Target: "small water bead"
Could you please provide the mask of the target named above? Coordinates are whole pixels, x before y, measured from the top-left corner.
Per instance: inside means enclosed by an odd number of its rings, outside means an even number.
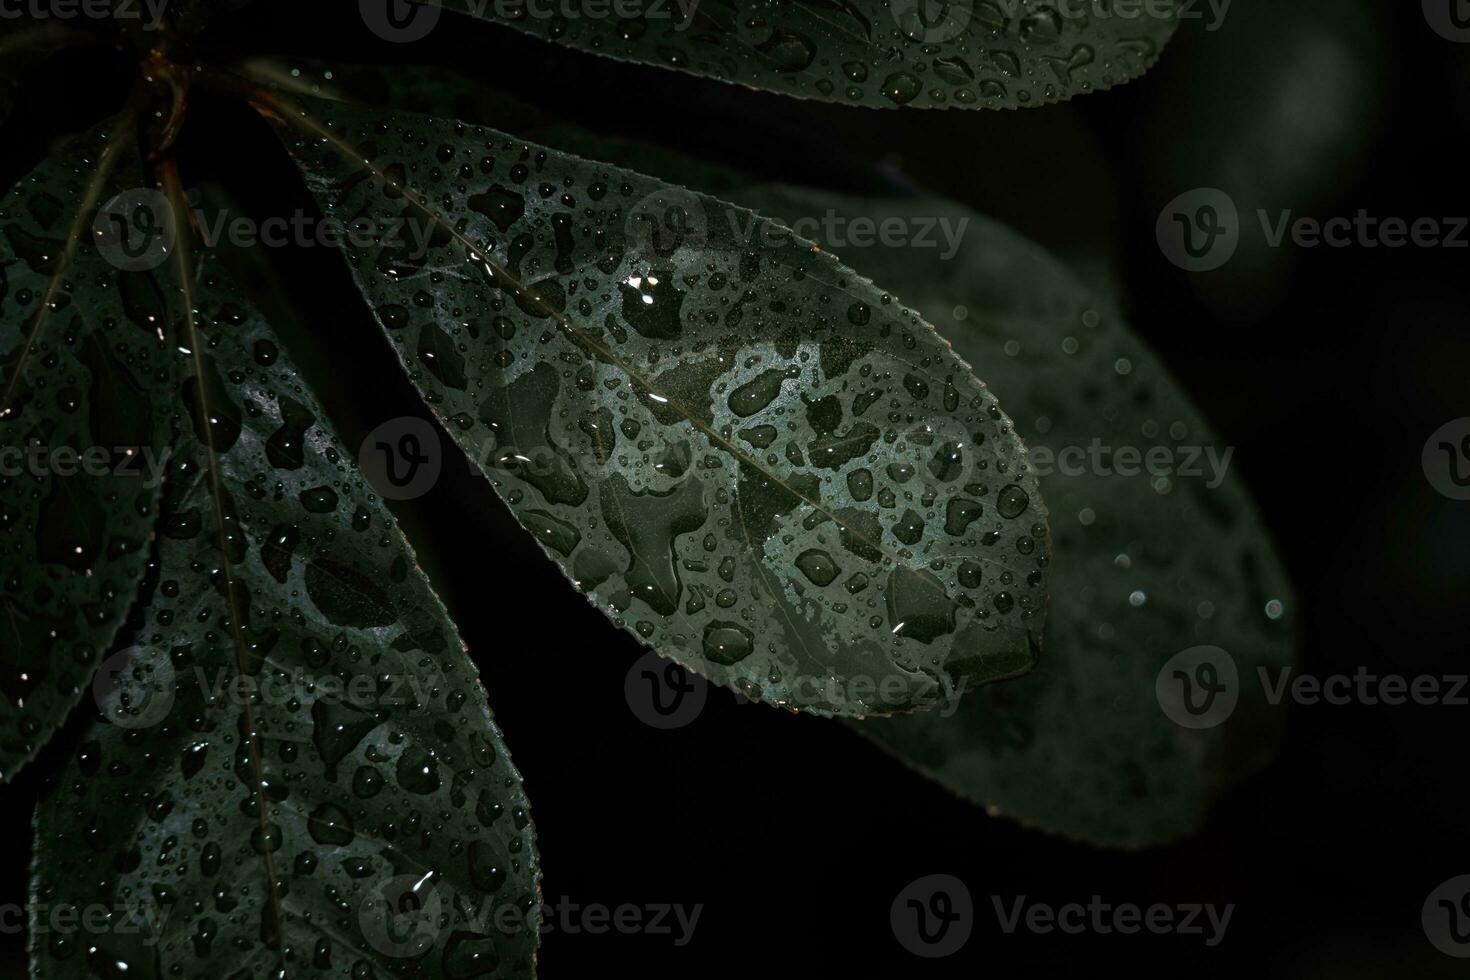
[[[908,73],[898,72],[889,75],[882,84],[882,92],[884,96],[896,105],[903,105],[913,100],[920,92],[922,88],[918,80]]]
[[[798,568],[812,584],[824,587],[833,582],[841,571],[828,552],[817,549],[810,549],[797,556],[796,563]]]
[[[1013,519],[1024,513],[1030,504],[1029,497],[1025,491],[1015,484],[1004,486],[998,493],[996,506],[999,513],[1007,519]]]
[[[358,798],[365,799],[374,797],[382,790],[384,783],[384,778],[382,774],[376,767],[368,765],[361,765],[353,775],[352,788],[354,793]]]
[[[705,656],[713,663],[728,666],[738,663],[750,655],[753,650],[753,636],[748,630],[738,624],[716,620],[704,627],[703,648]]]

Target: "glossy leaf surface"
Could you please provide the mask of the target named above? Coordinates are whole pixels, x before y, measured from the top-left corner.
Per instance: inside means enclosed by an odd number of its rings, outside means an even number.
[[[375,247],[348,249],[353,273],[424,397],[551,557],[610,619],[663,653],[755,699],[820,713],[881,714],[928,706],[954,688],[1007,678],[1030,669],[1042,635],[1047,544],[1043,507],[1008,420],[983,386],[923,320],[822,251],[741,209],[651,179],[456,122],[293,97],[309,114],[281,99],[268,102],[325,211],[383,236]]]
[[[413,977],[532,977],[540,911],[537,859],[524,795],[463,645],[392,518],[364,480],[258,314],[217,273],[205,271],[189,291],[190,323],[176,319],[178,442],[162,518],[157,576],[130,656],[116,663],[96,721],[37,809],[35,909],[104,907],[110,912],[105,929],[87,934],[33,931],[34,976],[46,978],[214,976]]]
[[[1054,530],[1053,604],[1046,655],[1033,675],[968,695],[951,719],[938,714],[858,723],[855,729],[958,793],[1028,825],[1097,843],[1144,847],[1194,831],[1213,798],[1268,759],[1279,734],[1283,709],[1268,705],[1261,673],[1273,683],[1293,656],[1290,588],[1261,522],[1230,464],[1234,458],[1155,355],[1131,333],[1109,304],[1094,297],[1046,252],[994,222],[938,197],[872,200],[768,186],[733,193],[738,200],[789,220],[811,213],[967,224],[963,248],[952,261],[940,261],[933,250],[876,248],[848,253],[856,267],[890,281],[945,330],[962,356],[979,366],[1016,417],[1039,466]],[[1180,654],[1205,647],[1219,648],[1210,669]],[[1150,474],[1144,460],[1151,450],[1161,463]],[[1212,699],[1200,681],[1223,687]],[[1181,694],[1202,712],[1181,710]]]
[[[148,557],[169,438],[167,417],[156,398],[167,355],[160,330],[161,295],[152,271],[124,269],[126,241],[102,244],[94,229],[98,212],[115,196],[141,183],[131,119],[121,118],[69,143],[28,175],[0,202],[0,513],[0,778],[9,779],[44,744],[87,688],[102,652],[110,645],[138,591]]]
[[[1120,13],[1110,4],[1046,2],[1042,0],[984,0],[930,3],[908,0],[662,0],[631,4],[631,16],[610,16],[607,7],[576,3],[567,8],[574,15],[537,16],[531,7],[478,0],[434,0],[444,8],[485,18],[572,48],[614,58],[668,68],[790,96],[872,107],[1020,108],[1052,103],[1126,82],[1150,68],[1177,25],[1173,4],[1130,7],[1131,15]],[[405,39],[429,30],[436,12],[425,12],[401,27]]]

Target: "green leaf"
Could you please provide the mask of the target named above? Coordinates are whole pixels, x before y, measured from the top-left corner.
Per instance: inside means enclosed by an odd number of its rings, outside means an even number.
[[[952,790],[1033,827],[1107,845],[1145,847],[1194,831],[1217,795],[1258,768],[1273,750],[1282,718],[1265,700],[1258,670],[1267,669],[1273,682],[1292,658],[1290,587],[1248,496],[1232,472],[1214,486],[1219,469],[1206,456],[1188,465],[1189,446],[1226,450],[1167,370],[1113,312],[1044,251],[1005,228],[951,202],[929,196],[875,200],[768,186],[735,193],[738,200],[789,220],[814,214],[968,222],[962,250],[953,261],[940,261],[933,250],[879,248],[848,253],[858,269],[883,276],[943,328],[961,355],[986,376],[1014,415],[1037,463],[1070,447],[1166,447],[1179,474],[1165,480],[1117,474],[1117,459],[1097,467],[1072,455],[1040,478],[1054,532],[1053,604],[1045,659],[1031,676],[967,696],[953,718],[940,713],[857,724],[856,730]],[[1217,727],[1192,731],[1173,723],[1156,696],[1156,681],[1172,657],[1207,644],[1227,651],[1239,675],[1234,712]]]
[[[443,7],[502,24],[575,49],[627,61],[668,68],[795,97],[874,107],[961,108],[1019,108],[1053,103],[1129,81],[1149,69],[1177,26],[1176,4],[1151,5],[1137,16],[1121,16],[1106,5],[1086,3],[1057,4],[1035,0],[984,0],[928,3],[923,0],[726,0],[656,0],[631,4],[637,16],[615,17],[606,5],[572,4],[577,16],[537,16],[532,7],[493,0],[430,0]],[[426,33],[437,12],[425,11],[401,30],[402,40]]]
[[[99,720],[38,807],[33,911],[69,906],[109,909],[106,929],[86,935],[32,932],[36,978],[214,976],[415,977],[532,977],[540,911],[538,867],[527,803],[463,644],[385,506],[373,495],[269,330],[240,294],[207,267],[183,292],[190,314],[173,339],[183,354],[177,366],[178,442],[162,517],[157,576],[131,656],[114,667]]]
[[[327,213],[377,231],[382,241],[347,248],[352,270],[416,386],[542,548],[613,622],[678,662],[760,701],[821,714],[883,714],[930,705],[956,687],[1010,678],[1031,668],[1045,614],[1046,528],[1040,495],[1024,467],[1024,449],[990,394],[924,321],[827,254],[748,212],[618,168],[589,162],[459,122],[303,100],[310,114],[264,95],[262,109],[287,122],[290,148]]]
[[[167,414],[152,394],[168,357],[158,325],[158,289],[148,269],[124,270],[110,262],[94,231],[96,215],[116,194],[142,184],[129,114],[69,143],[21,181],[0,203],[0,515],[0,778],[8,780],[38,751],[81,697],[100,658],[123,623],[148,561],[168,437]]]

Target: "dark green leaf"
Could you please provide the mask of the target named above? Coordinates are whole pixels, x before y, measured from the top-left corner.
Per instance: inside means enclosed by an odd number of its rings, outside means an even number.
[[[1220,461],[1226,449],[1155,355],[1133,336],[1117,316],[1044,252],[1002,226],[933,196],[875,201],[794,189],[765,188],[736,193],[737,200],[791,220],[814,213],[968,222],[963,251],[948,263],[924,249],[871,249],[848,253],[855,266],[888,280],[937,323],[1012,409],[1037,464],[1073,446],[1087,454],[1079,464],[1074,453],[1041,477],[1055,536],[1054,598],[1045,658],[1033,675],[969,695],[952,719],[942,713],[861,723],[855,729],[965,797],[1038,828],[1104,844],[1143,847],[1195,830],[1211,800],[1269,756],[1279,729],[1280,709],[1267,706],[1258,670],[1276,671],[1292,661],[1289,585],[1249,499],[1237,480],[1204,455],[1190,464],[1191,446],[1213,450]],[[1234,712],[1217,727],[1192,731],[1170,721],[1156,695],[1156,680],[1172,657],[1205,644],[1225,649],[1239,674]],[[1102,448],[1168,449],[1174,477],[1120,476],[1117,455],[1091,460],[1093,441]]]
[[[130,117],[122,118],[72,142],[48,159],[0,201],[0,515],[0,778],[9,779],[44,744],[85,690],[101,652],[110,645],[135,597],[148,558],[168,437],[166,411],[154,396],[167,354],[146,302],[152,272],[119,270],[96,243],[93,218],[116,194],[141,183]]]
[[[357,109],[310,98],[309,116],[275,99],[271,113],[290,120],[290,147],[327,212],[345,221],[361,221],[384,237],[376,246],[348,249],[353,272],[425,398],[552,559],[615,623],[682,663],[757,700],[822,713],[881,714],[927,706],[954,687],[1012,677],[1032,666],[1045,618],[1046,517],[1021,446],[993,398],[926,323],[822,251],[746,211],[634,174],[451,121]],[[957,507],[975,520],[952,520]],[[418,255],[414,240],[434,243]]]
[[[651,0],[634,4],[636,17],[613,16],[607,5],[573,4],[574,16],[538,16],[523,4],[479,0],[431,0],[450,10],[469,13],[576,49],[622,60],[664,67],[791,96],[875,107],[1019,108],[1057,102],[1131,80],[1150,68],[1175,28],[1177,12],[1173,4],[1147,5],[1147,11],[1126,17],[1108,5],[1089,3],[1056,4],[1037,0],[986,0],[928,3],[918,0],[724,0]],[[403,39],[425,33],[437,11],[425,11],[398,32]]]
[[[146,624],[128,658],[114,663],[98,705],[103,715],[39,805],[34,910],[102,907],[112,912],[102,932],[32,934],[35,977],[418,977],[532,977],[540,911],[538,864],[524,795],[461,641],[385,506],[374,496],[253,308],[213,271],[187,292],[195,315],[179,329],[178,377],[202,372],[211,379],[183,394],[214,422],[206,428],[183,415],[162,522],[158,582],[143,611]]]

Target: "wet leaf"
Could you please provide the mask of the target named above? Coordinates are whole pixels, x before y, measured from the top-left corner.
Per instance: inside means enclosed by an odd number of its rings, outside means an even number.
[[[0,778],[8,780],[35,754],[82,696],[100,658],[122,625],[147,564],[168,440],[167,415],[153,396],[167,356],[160,333],[147,322],[148,306],[127,298],[146,291],[152,272],[123,270],[112,263],[93,232],[96,213],[121,191],[141,184],[130,117],[123,117],[65,145],[0,200],[0,516]]]
[[[1160,843],[1196,830],[1212,800],[1269,758],[1279,732],[1280,709],[1267,706],[1258,671],[1265,668],[1272,681],[1293,656],[1290,589],[1266,533],[1219,440],[1160,361],[1114,313],[1042,250],[1004,227],[935,196],[872,200],[768,186],[734,194],[738,200],[789,220],[812,213],[968,223],[962,250],[953,261],[941,261],[933,250],[876,248],[848,253],[853,265],[893,283],[937,324],[1012,410],[1038,465],[1054,531],[1053,604],[1045,657],[1031,676],[967,695],[956,711],[856,724],[856,730],[957,793],[1034,827],[1102,844],[1136,847]],[[1172,690],[1180,668],[1193,683],[1197,664],[1170,663],[1178,654],[1205,645],[1225,650],[1239,678],[1204,721],[1236,698],[1234,710],[1215,727],[1190,729],[1174,723],[1155,692],[1161,672]],[[1175,474],[1159,479],[1116,452],[1162,450]],[[1217,683],[1230,684],[1222,662]],[[1196,706],[1207,698],[1195,687]]]
[[[951,689],[1023,674],[1035,659],[1044,621],[1047,538],[1041,498],[1024,467],[1024,449],[993,398],[926,323],[827,254],[747,212],[617,168],[585,161],[467,124],[299,98],[310,114],[272,96],[265,110],[283,120],[290,148],[326,211],[382,237],[347,250],[354,274],[416,386],[543,549],[612,621],[664,654],[757,700],[822,713],[861,715],[927,707]]]
[[[308,976],[318,977],[532,977],[539,918],[538,863],[524,795],[459,636],[386,508],[372,493],[269,331],[240,293],[207,268],[191,288],[192,326],[175,319],[178,385],[200,414],[176,418],[179,439],[161,525],[158,581],[143,611],[145,624],[127,657],[110,662],[98,720],[41,801],[36,818],[35,909],[103,907],[111,913],[102,931],[32,933],[35,977]]]
[[[609,16],[608,8],[572,4],[573,16],[529,16],[525,7],[475,0],[432,0],[449,10],[472,14],[572,48],[622,60],[663,67],[790,96],[874,107],[1020,108],[1057,102],[1135,79],[1153,64],[1176,26],[1175,4],[1148,5],[1149,12],[1126,17],[1107,4],[1053,3],[1042,0],[983,0],[933,3],[922,0],[735,0],[731,2],[654,2],[631,4],[636,16]],[[403,37],[425,33],[437,12],[423,12],[418,22],[402,25]]]

